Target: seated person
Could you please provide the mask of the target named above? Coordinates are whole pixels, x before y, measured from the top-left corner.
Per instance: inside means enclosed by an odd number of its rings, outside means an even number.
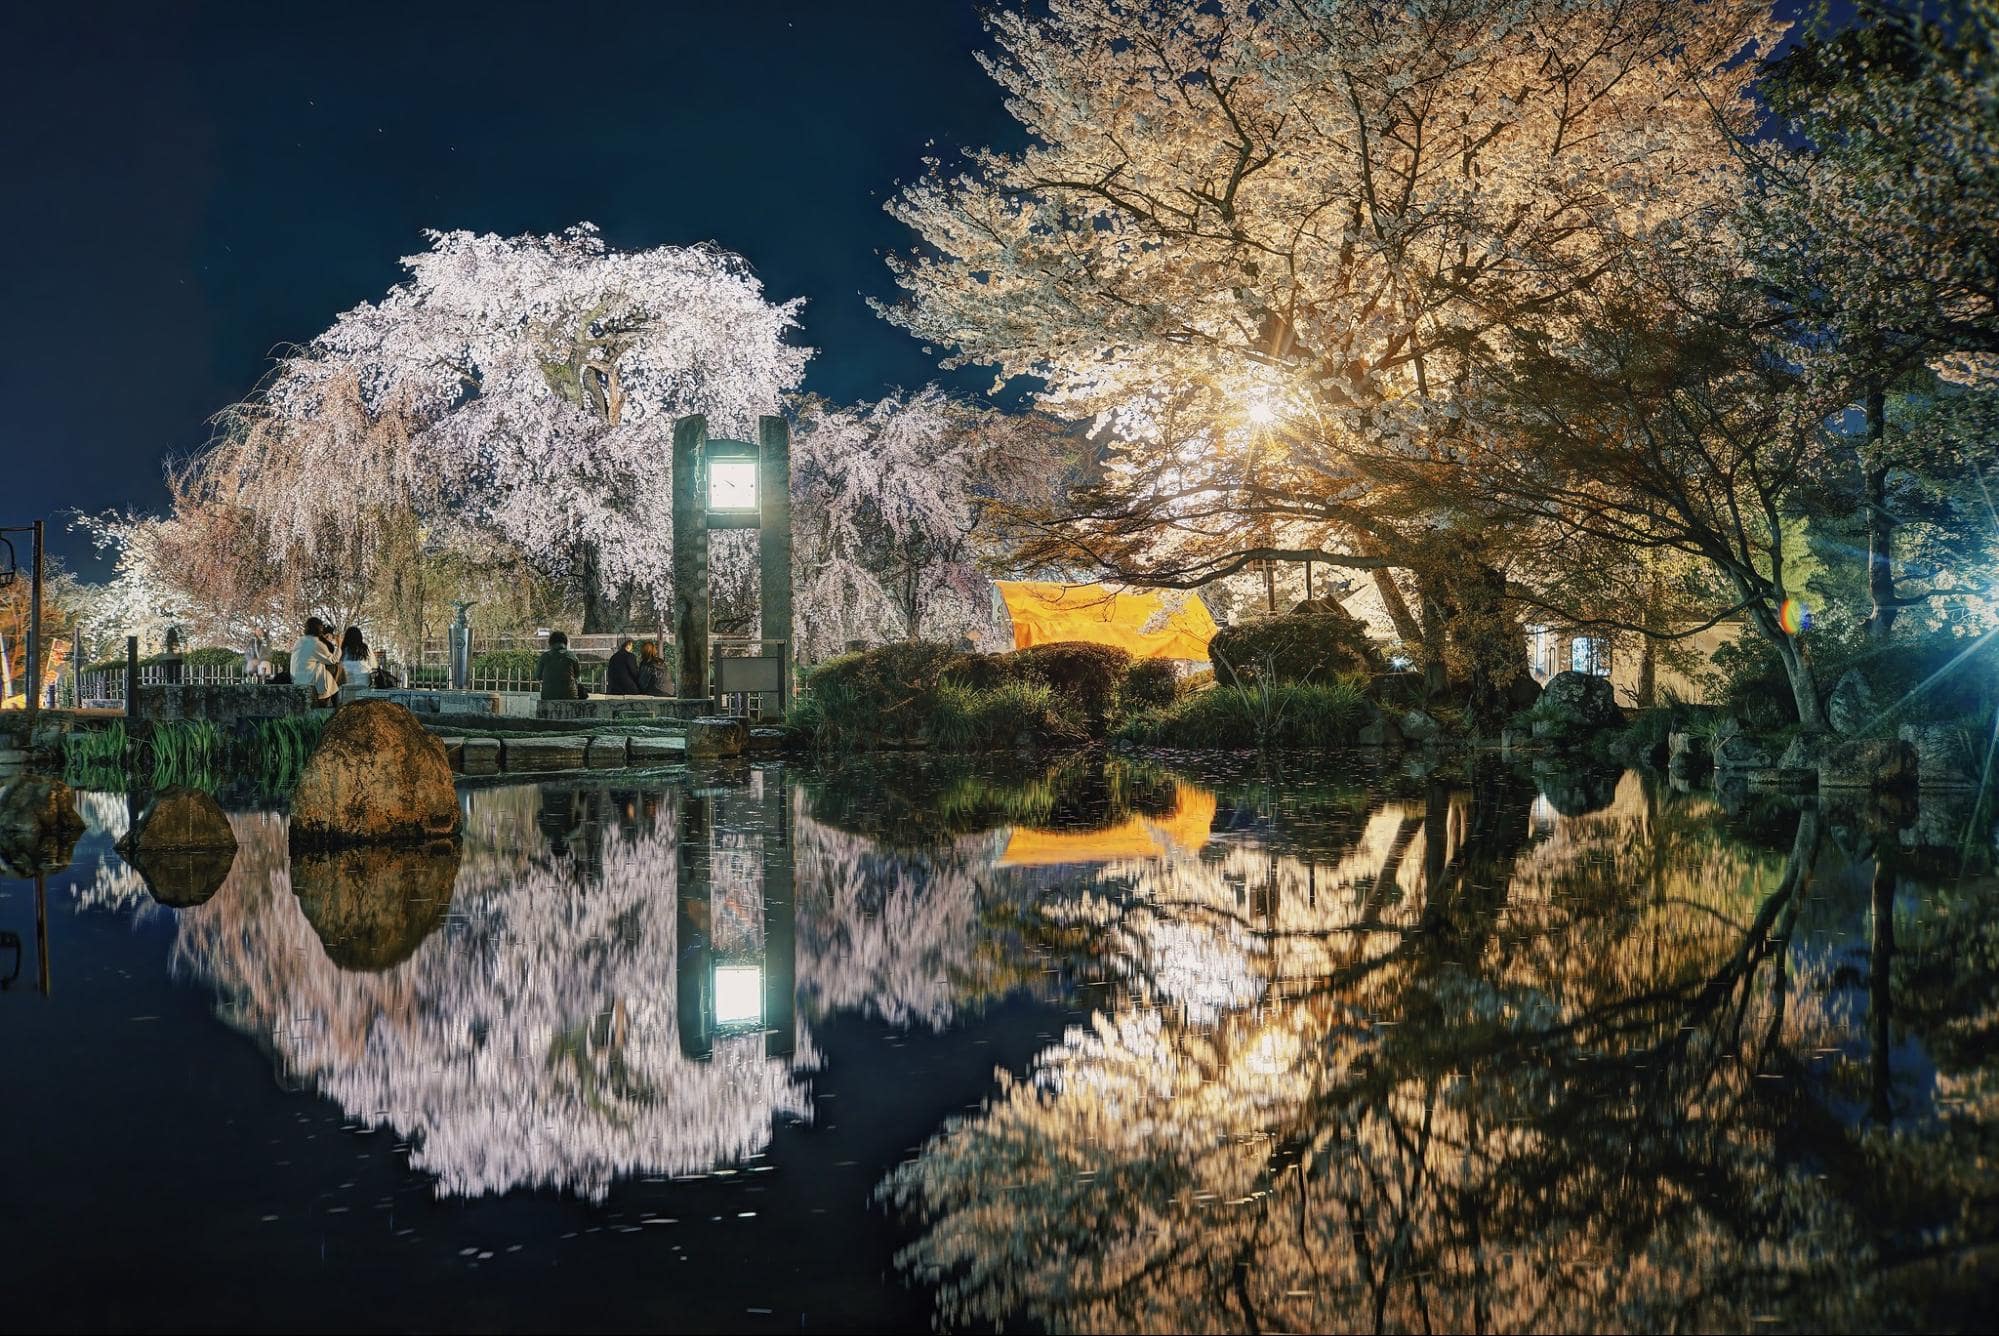
[[[665,664],[658,644],[649,641],[640,646],[637,675],[638,687],[641,694],[662,697],[671,695],[670,686]]]
[[[331,642],[329,628],[317,616],[308,618],[302,635],[292,650],[289,676],[292,683],[310,686],[316,706],[329,706],[337,701],[339,689],[339,659]]]
[[[615,653],[610,657],[607,674],[607,695],[634,695],[642,693],[638,678],[638,662],[633,653],[634,641],[622,638]]]
[[[540,684],[540,699],[546,701],[584,700],[588,698],[580,683],[581,664],[579,659],[568,647],[566,632],[553,631],[548,638],[548,647],[538,659],[536,671]]]

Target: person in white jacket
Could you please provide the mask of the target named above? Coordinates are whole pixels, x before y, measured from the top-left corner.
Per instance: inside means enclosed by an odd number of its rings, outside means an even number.
[[[326,625],[316,616],[306,620],[304,632],[292,649],[290,669],[293,683],[311,686],[316,705],[331,706],[338,698],[337,657]]]

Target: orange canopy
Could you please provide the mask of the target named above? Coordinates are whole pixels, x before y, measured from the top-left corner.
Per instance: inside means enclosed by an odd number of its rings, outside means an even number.
[[[1176,780],[1176,802],[1172,811],[1157,819],[1135,816],[1116,826],[1096,831],[1065,831],[1015,827],[1010,833],[998,866],[1011,867],[1098,863],[1152,858],[1173,850],[1196,851],[1207,844],[1217,805],[1213,794]]]
[[[1016,649],[1054,642],[1078,641],[1121,648],[1137,658],[1207,660],[1216,625],[1199,597],[1188,597],[1180,608],[1170,610],[1159,591],[1120,589],[1098,583],[1071,585],[1053,582],[996,581],[1013,623]]]

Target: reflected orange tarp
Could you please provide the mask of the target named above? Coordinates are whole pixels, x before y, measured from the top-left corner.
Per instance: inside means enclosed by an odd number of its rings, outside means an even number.
[[[1103,584],[1067,585],[1054,582],[998,581],[997,586],[1013,622],[1016,648],[1056,642],[1079,641],[1124,649],[1136,658],[1207,660],[1216,625],[1199,597],[1189,597],[1180,608],[1169,611],[1157,590],[1118,590]]]
[[[1135,816],[1120,825],[1097,831],[1068,831],[1013,828],[998,866],[1042,866],[1108,862],[1153,858],[1176,849],[1188,852],[1199,850],[1208,841],[1216,809],[1215,795],[1176,780],[1176,802],[1172,811],[1158,819]]]

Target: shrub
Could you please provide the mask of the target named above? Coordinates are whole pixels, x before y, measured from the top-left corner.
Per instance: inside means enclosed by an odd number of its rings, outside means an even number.
[[[1187,696],[1165,709],[1131,717],[1119,730],[1119,737],[1139,744],[1194,748],[1324,749],[1350,744],[1373,710],[1362,688],[1350,679],[1323,684],[1261,684],[1222,686]]]
[[[1003,657],[1016,680],[1042,682],[1075,705],[1092,734],[1100,734],[1117,710],[1118,696],[1133,663],[1130,655],[1121,649],[1082,642],[1058,642],[1021,649]]]
[[[472,657],[470,668],[471,674],[475,682],[483,680],[509,680],[525,682],[536,680],[539,653],[533,650],[516,649],[512,650],[489,650]]]
[[[1163,709],[1172,705],[1179,697],[1181,685],[1173,664],[1167,660],[1148,659],[1133,663],[1126,676],[1120,695],[1120,708],[1129,713]]]
[[[935,707],[934,694],[946,669],[965,656],[951,647],[924,642],[902,642],[832,659],[814,670],[806,680],[812,703],[794,711],[792,722],[802,729],[809,728],[822,745],[853,747],[903,744],[931,737],[930,717]]]
[[[1383,666],[1360,621],[1342,612],[1284,614],[1222,629],[1213,638],[1209,647],[1220,680],[1248,683],[1267,672],[1278,682],[1329,682],[1339,676],[1377,672]]]

